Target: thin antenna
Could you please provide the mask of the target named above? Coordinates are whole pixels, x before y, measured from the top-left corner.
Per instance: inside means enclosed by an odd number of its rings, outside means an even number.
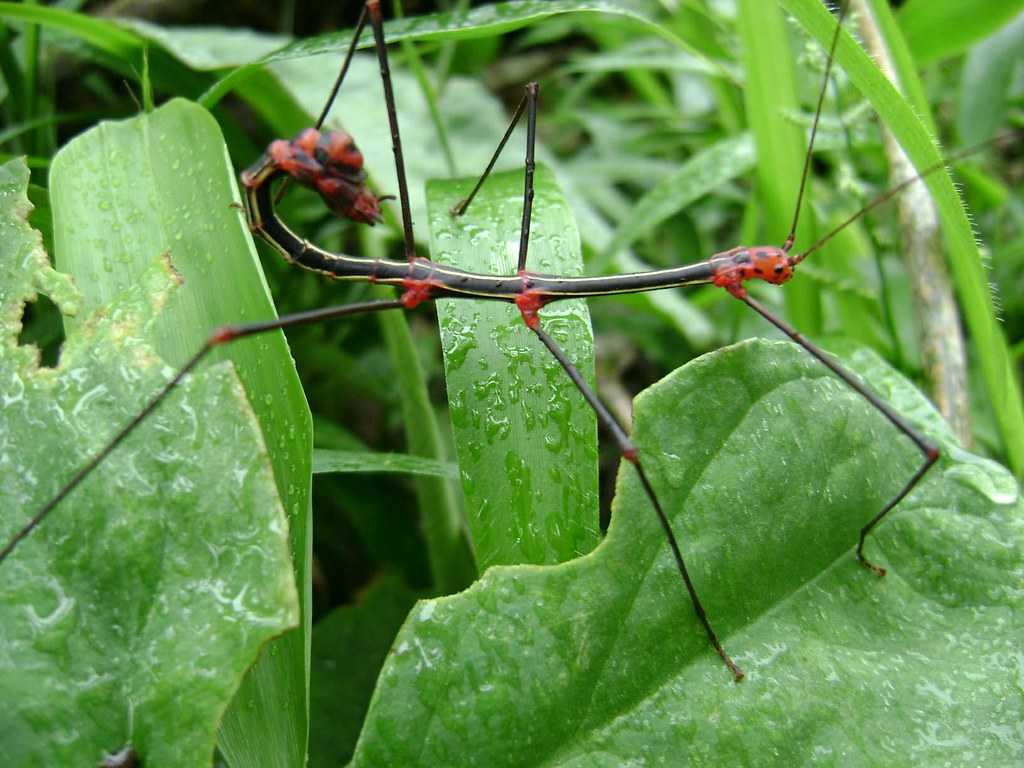
[[[801,180],[795,207],[793,221],[788,235],[781,250],[788,252],[792,246],[795,239],[797,227],[807,183],[814,145],[830,74],[842,26],[848,7],[848,3],[842,3],[840,8],[836,23],[834,35],[829,50],[825,68],[825,72],[818,98],[801,176]]]

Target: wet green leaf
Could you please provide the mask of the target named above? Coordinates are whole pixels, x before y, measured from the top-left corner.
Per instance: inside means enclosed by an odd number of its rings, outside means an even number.
[[[147,765],[200,765],[209,761],[221,716],[264,642],[298,621],[298,606],[287,543],[287,528],[260,433],[233,370],[220,365],[192,378],[51,514],[3,563],[0,587],[0,756],[10,765],[93,765],[130,744],[147,756]],[[65,343],[58,369],[39,369],[35,349],[15,344],[22,308],[42,282],[56,284],[36,235],[26,226],[25,167],[13,161],[3,168],[3,393],[2,538],[5,542],[146,403],[172,372],[143,339],[155,315],[172,293],[173,273],[158,255],[117,300],[85,318]]]
[[[1021,759],[1018,632],[1024,574],[1022,506],[1015,481],[1004,469],[952,447],[930,477],[868,540],[868,555],[890,570],[882,580],[859,565],[852,554],[859,529],[898,489],[919,462],[919,454],[881,415],[794,344],[752,340],[697,359],[637,398],[634,437],[654,486],[669,514],[712,624],[747,678],[735,685],[698,624],[660,529],[631,466],[622,468],[609,536],[591,555],[561,566],[494,567],[466,594],[419,603],[400,632],[378,685],[354,765],[781,765],[852,764],[920,765],[1011,764]],[[900,404],[922,410],[931,433],[948,440],[936,417],[907,383],[869,356],[870,382]]]

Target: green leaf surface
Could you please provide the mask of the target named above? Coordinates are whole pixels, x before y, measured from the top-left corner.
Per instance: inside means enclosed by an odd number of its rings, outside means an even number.
[[[900,11],[900,25],[904,30],[909,44],[921,66],[932,63],[940,59],[964,53],[969,47],[981,41],[1024,10],[1024,0],[1003,0],[999,2],[978,4],[964,3],[959,0],[910,0]]]
[[[1005,470],[953,447],[923,486],[869,538],[868,553],[890,571],[883,581],[860,566],[852,555],[859,528],[894,494],[920,457],[880,414],[792,344],[754,340],[699,358],[642,394],[636,401],[634,440],[678,535],[710,619],[747,678],[737,686],[712,649],[695,617],[654,515],[630,465],[622,470],[608,538],[591,555],[557,567],[520,566],[493,568],[466,594],[419,603],[398,637],[381,677],[353,765],[425,765],[918,765],[1013,764],[1024,756],[1017,631],[1024,575],[1022,508],[1016,483]],[[850,361],[889,400],[947,440],[934,411],[897,375],[870,356]]]
[[[440,299],[436,302],[455,443],[479,568],[496,564],[564,562],[591,550],[598,540],[596,418],[561,366],[524,323],[517,307],[505,302]],[[476,178],[431,183],[428,187],[432,257],[438,262],[485,274],[514,275],[519,254],[523,193],[523,171],[511,171],[488,178],[485,193],[474,201],[464,216],[454,220],[449,210],[472,190]],[[535,272],[570,275],[583,273],[579,238],[568,204],[543,166],[535,174],[536,203],[533,210],[527,268]],[[541,311],[541,324],[564,350],[593,384],[593,338],[584,301],[574,299]]]
[[[241,211],[232,169],[218,128],[204,109],[177,100],[149,115],[120,123],[104,123],[70,143],[53,160],[51,184],[58,266],[74,276],[90,310],[115,299],[140,281],[159,254],[165,254],[185,282],[149,328],[154,346],[173,367],[179,367],[225,322],[266,319],[274,314]],[[279,494],[288,513],[292,550],[303,593],[308,592],[309,418],[290,356],[279,333],[237,343],[213,357],[232,357],[270,449]],[[222,748],[230,752],[232,743],[259,745],[244,764],[299,765],[304,752],[309,629],[284,636],[260,663],[271,669],[246,683],[228,730],[222,736]],[[195,579],[209,579],[211,574],[195,572]],[[265,692],[252,689],[262,679]]]
[[[299,620],[285,521],[262,438],[236,375],[221,365],[192,378],[4,562],[0,587],[0,760],[5,765],[92,765],[130,745],[145,756],[146,766],[209,764],[220,719],[262,644]],[[71,284],[49,269],[37,236],[26,226],[25,167],[14,162],[3,167],[2,279],[3,313],[4,450],[0,536],[5,542],[141,408],[172,371],[144,340],[158,309],[168,300],[177,279],[155,252],[147,269],[110,304],[85,318],[66,342],[58,369],[39,369],[36,350],[16,344],[23,306],[40,288],[65,305]]]
[[[551,17],[567,14],[593,15],[606,14],[617,23],[629,23],[648,28],[653,33],[673,40],[672,32],[653,23],[629,3],[613,2],[606,0],[517,0],[513,2],[492,3],[475,8],[395,20],[386,23],[386,40],[391,43],[407,40],[467,40],[509,33]],[[265,57],[265,62],[294,58],[347,49],[352,35],[348,31],[313,37],[295,42]],[[367,38],[361,45],[368,48],[373,46]]]

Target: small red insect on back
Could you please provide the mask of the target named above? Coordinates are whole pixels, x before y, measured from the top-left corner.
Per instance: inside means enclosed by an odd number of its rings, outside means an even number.
[[[276,140],[269,145],[267,153],[278,167],[290,175],[297,183],[318,193],[332,212],[341,217],[372,225],[382,220],[380,201],[387,198],[379,197],[366,186],[367,178],[363,166],[363,158],[351,136],[341,131],[320,131],[307,127],[290,141]]]

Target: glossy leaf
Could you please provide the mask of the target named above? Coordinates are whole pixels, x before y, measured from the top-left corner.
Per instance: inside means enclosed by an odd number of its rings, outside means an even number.
[[[634,438],[673,523],[712,623],[748,678],[735,685],[698,624],[653,513],[629,465],[622,468],[609,536],[591,555],[558,567],[494,567],[466,594],[419,603],[400,632],[379,683],[353,765],[618,765],[633,763],[684,765],[945,764],[1013,764],[1024,749],[1014,734],[1022,716],[1018,687],[1016,630],[1024,578],[1022,507],[1016,483],[1002,468],[953,448],[932,476],[868,541],[868,554],[890,570],[881,580],[858,564],[852,554],[859,527],[879,509],[912,471],[919,454],[878,413],[791,343],[752,341],[695,360],[637,398]],[[869,357],[871,384],[944,436],[936,416],[903,380]]]
[[[180,99],[130,121],[101,124],[67,145],[54,159],[51,181],[57,266],[73,275],[87,298],[87,308],[102,306],[139,281],[157,255],[166,252],[172,266],[184,279],[184,288],[176,292],[150,328],[155,347],[175,369],[191,356],[220,324],[248,319],[268,319],[274,313],[238,201],[234,170],[227,159],[221,134],[208,112]],[[233,359],[271,452],[278,491],[288,513],[290,540],[300,584],[307,584],[310,435],[308,410],[283,338],[280,333],[244,340],[214,353],[214,359]],[[309,635],[307,629],[285,636],[263,663],[272,669],[258,679],[272,694],[245,689],[228,733],[249,732],[235,743],[259,745],[250,758],[257,764],[268,759],[276,765],[301,762],[306,729],[305,709]]]
[[[263,643],[298,621],[298,606],[287,543],[287,526],[259,431],[234,372],[219,365],[192,379],[4,561],[0,592],[0,759],[10,765],[94,764],[130,745],[147,755],[147,766],[208,763],[220,718]],[[42,287],[55,299],[67,294],[69,286],[48,269],[37,237],[25,226],[25,167],[13,162],[3,167],[4,322],[3,357],[5,386],[2,538],[4,542],[139,410],[170,373],[143,337],[156,312],[168,300],[174,280],[166,262],[157,258],[115,302],[87,318],[65,344],[59,368],[39,369],[35,350],[15,344],[23,303]]]
[[[592,550],[598,539],[596,418],[558,362],[525,325],[518,309],[508,302],[438,299],[437,307],[453,430],[478,564],[483,569],[493,564],[564,562]],[[441,263],[484,274],[514,275],[519,253],[524,173],[511,171],[488,178],[485,190],[463,217],[453,218],[450,209],[471,191],[476,178],[432,183],[429,187],[432,257]],[[579,239],[569,206],[543,167],[535,175],[538,204],[534,208],[527,265],[530,270],[550,274],[581,274],[582,264]],[[560,302],[541,312],[541,323],[593,384],[593,339],[584,301]]]

